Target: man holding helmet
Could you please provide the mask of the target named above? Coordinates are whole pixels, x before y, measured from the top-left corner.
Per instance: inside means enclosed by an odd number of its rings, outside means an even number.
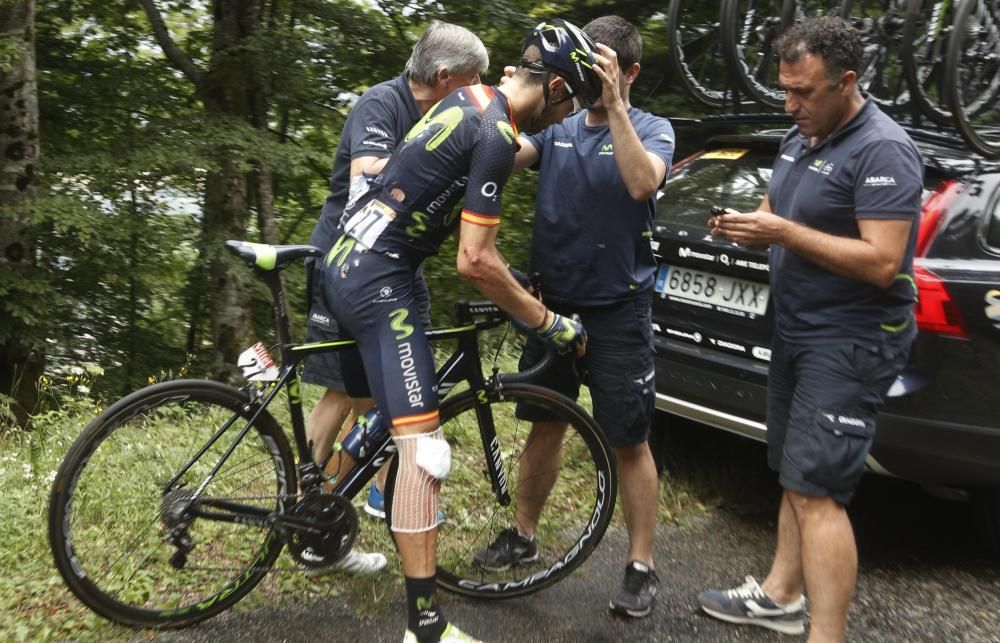
[[[347,393],[367,385],[391,425],[399,462],[389,518],[401,559],[407,589],[408,623],[405,642],[472,640],[446,621],[435,600],[438,488],[450,468],[450,448],[441,434],[433,355],[425,335],[414,293],[415,275],[425,258],[436,253],[446,238],[458,231],[457,271],[542,340],[560,349],[583,354],[587,336],[579,323],[549,310],[519,285],[495,247],[502,192],[513,166],[519,126],[534,132],[567,116],[574,97],[586,94],[590,86],[585,81],[595,52],[593,43],[571,24],[557,20],[537,26],[523,48],[521,65],[501,88],[476,85],[457,89],[436,105],[410,131],[377,178],[343,213],[336,242],[323,261],[319,280],[326,308],[357,341],[358,349],[342,356]],[[460,216],[451,210],[464,195]]]
[[[647,440],[655,393],[650,299],[656,266],[650,243],[655,194],[666,178],[674,148],[674,135],[669,121],[630,106],[629,90],[639,73],[642,41],[636,28],[618,16],[604,16],[588,23],[583,31],[597,43],[595,83],[585,110],[537,135],[522,138],[514,169],[537,166],[540,174],[529,269],[541,273],[545,303],[564,315],[577,314],[588,331],[588,351],[582,359],[564,355],[542,375],[540,383],[575,399],[586,374],[596,419],[614,449],[619,469],[621,497],[629,538],[629,548],[623,586],[610,602],[609,609],[624,616],[639,617],[649,615],[658,584],[653,562],[653,539],[656,519],[657,475]],[[555,476],[542,474],[559,466],[566,424],[530,408],[518,408],[518,417],[534,422],[519,473],[516,523],[473,558],[477,565],[496,570],[538,559],[535,530]],[[521,358],[522,370],[541,359],[543,347],[530,339]]]

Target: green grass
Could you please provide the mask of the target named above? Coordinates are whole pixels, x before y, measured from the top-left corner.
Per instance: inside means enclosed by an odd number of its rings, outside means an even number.
[[[103,409],[83,391],[73,390],[59,396],[55,409],[35,416],[31,433],[9,430],[0,439],[0,487],[4,496],[5,518],[0,529],[0,605],[0,640],[134,640],[137,631],[111,624],[80,604],[65,586],[54,567],[48,541],[48,495],[59,464],[80,432]],[[235,609],[244,610],[283,600],[308,601],[315,598],[336,596],[356,609],[359,615],[372,616],[386,603],[379,597],[403,593],[399,564],[387,528],[359,510],[364,498],[356,499],[360,525],[357,548],[387,552],[391,563],[387,574],[374,577],[310,577],[301,572],[284,551],[272,571]],[[459,538],[482,537],[484,492],[482,475],[471,455],[482,458],[475,429],[464,421],[446,424],[446,432],[456,454],[454,474],[442,493],[442,507],[448,515],[449,535],[442,531],[442,540],[464,560],[477,541]],[[91,529],[90,555],[97,558],[122,551],[122,534],[133,533],[125,528],[153,510],[148,504],[157,498],[142,499],[124,484],[106,484],[104,480],[82,478],[74,510],[79,529]],[[136,468],[149,476],[160,477],[159,465],[170,460],[178,441],[161,427],[156,432],[136,421],[135,431],[143,431],[138,451],[124,443],[101,446],[104,470],[118,470],[122,480],[135,479]],[[691,484],[698,480],[682,480],[678,483],[661,484],[658,512],[661,521],[681,522],[704,511],[712,501]],[[563,515],[579,516],[580,507],[571,502],[577,487],[587,481],[587,469],[578,467],[580,445],[569,444],[559,483],[567,490],[558,494]],[[213,542],[212,547],[201,547],[201,553],[223,560],[235,552],[246,551],[245,543],[232,535],[233,531],[221,528],[199,533],[200,542]],[[132,589],[140,597],[150,587],[167,582],[153,570]],[[143,541],[130,542],[131,549],[141,552],[156,551],[162,545],[154,532]],[[194,429],[184,417],[174,416],[169,424],[178,436]],[[240,460],[252,469],[262,462],[253,458],[264,450],[250,445]],[[319,391],[307,386],[304,391],[307,406],[318,397]],[[624,527],[620,509],[616,510],[612,529]],[[514,368],[513,358],[506,356],[501,359],[503,371]],[[280,399],[272,407],[281,422],[283,413]],[[556,528],[543,517],[542,525],[555,534]],[[508,423],[500,432],[513,435]],[[586,392],[580,403],[589,408]]]

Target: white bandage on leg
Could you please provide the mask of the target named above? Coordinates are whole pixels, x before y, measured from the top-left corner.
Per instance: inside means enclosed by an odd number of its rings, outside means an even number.
[[[428,531],[438,526],[438,493],[442,478],[447,476],[451,466],[450,447],[444,439],[442,430],[439,428],[429,433],[394,437],[399,463],[393,494],[391,522],[392,532],[413,533]]]

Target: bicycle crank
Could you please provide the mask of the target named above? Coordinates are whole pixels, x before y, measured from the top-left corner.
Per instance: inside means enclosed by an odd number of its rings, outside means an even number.
[[[316,493],[309,495],[298,502],[287,514],[287,520],[280,516],[277,521],[287,532],[289,553],[298,563],[309,568],[326,567],[340,560],[350,552],[357,534],[358,522],[356,511],[349,501],[341,495]]]

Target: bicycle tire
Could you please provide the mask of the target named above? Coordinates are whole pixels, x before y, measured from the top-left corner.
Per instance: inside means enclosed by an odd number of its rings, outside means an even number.
[[[440,506],[447,518],[438,526],[437,551],[437,584],[446,591],[480,599],[503,599],[531,594],[560,581],[582,564],[599,544],[611,520],[618,486],[614,455],[593,418],[572,400],[552,390],[532,384],[507,384],[482,400],[477,392],[467,391],[445,401],[440,408],[444,434],[452,445],[452,470],[447,480],[441,485]],[[485,570],[474,562],[474,553],[487,547],[501,531],[512,526],[514,512],[527,491],[518,479],[523,454],[529,444],[530,422],[515,418],[515,408],[519,402],[569,422],[569,427],[561,440],[561,463],[553,457],[541,458],[541,463],[551,465],[541,470],[557,476],[535,530],[539,556],[535,563],[513,566],[505,570]],[[496,427],[497,439],[511,499],[509,507],[499,505],[486,470],[486,450],[482,443],[476,409],[487,405]],[[392,494],[386,494],[386,511],[391,520]],[[396,467],[390,470],[388,485],[391,490],[396,474]]]
[[[946,74],[944,66],[947,53],[947,45],[953,26],[955,0],[911,0],[905,19],[901,52],[902,67],[913,104],[931,121],[940,125],[951,126],[954,120],[950,109],[946,104],[945,78]]]
[[[774,46],[775,39],[792,23],[794,12],[794,0],[723,0],[721,7],[723,53],[744,92],[767,107],[777,109],[784,108],[785,94],[778,86],[779,61]]]
[[[733,98],[729,86],[729,72],[722,54],[722,47],[719,12],[711,10],[710,5],[693,0],[671,0],[668,12],[667,29],[669,52],[671,63],[683,86],[694,99],[709,107],[718,108],[732,102]],[[700,12],[696,17],[691,9]]]
[[[186,531],[195,543],[183,569],[174,568],[169,559],[178,549],[165,541],[164,510],[198,484],[233,440],[224,435],[180,478],[190,486],[175,486],[173,495],[163,494],[165,485],[206,442],[220,423],[237,416],[229,432],[239,431],[255,410],[247,393],[219,383],[199,380],[181,380],[156,384],[128,395],[105,410],[79,436],[57,472],[49,499],[49,537],[56,567],[72,592],[89,608],[112,621],[138,627],[178,628],[208,618],[235,604],[262,579],[284,546],[276,529],[194,518]],[[247,503],[247,499],[263,499],[262,509],[279,511],[284,501],[296,497],[294,461],[285,436],[269,413],[263,412],[201,496]]]
[[[863,40],[864,56],[862,67],[858,71],[858,87],[885,111],[891,113],[904,108],[910,101],[909,84],[901,62],[904,35],[908,12],[909,0],[844,0],[838,14],[852,22],[860,32]]]
[[[963,138],[975,151],[989,158],[1000,158],[1000,112],[991,108],[996,104],[1000,90],[1000,0],[963,0],[957,9],[946,61],[946,87],[955,125]]]

